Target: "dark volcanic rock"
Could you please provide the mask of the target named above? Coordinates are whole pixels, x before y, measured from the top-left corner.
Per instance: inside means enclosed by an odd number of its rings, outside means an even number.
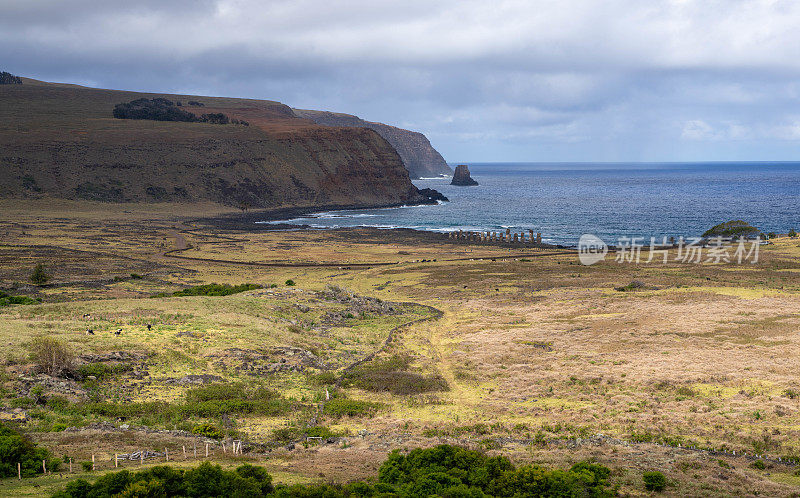
[[[419,189],[419,193],[424,196],[427,200],[432,201],[440,201],[447,202],[450,200],[441,193],[434,189],[428,188]]]
[[[462,186],[474,186],[478,185],[478,182],[471,178],[469,170],[467,165],[458,165],[452,178],[451,185]]]

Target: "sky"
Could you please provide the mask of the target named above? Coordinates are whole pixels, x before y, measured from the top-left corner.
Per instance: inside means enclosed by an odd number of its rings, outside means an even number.
[[[424,132],[448,162],[537,161],[727,161],[800,160],[800,2],[793,0],[531,0],[527,1],[237,0],[0,0],[0,69],[33,78],[117,89],[271,99],[299,108],[332,110]]]

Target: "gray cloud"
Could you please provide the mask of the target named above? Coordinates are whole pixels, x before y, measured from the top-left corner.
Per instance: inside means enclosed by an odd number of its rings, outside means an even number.
[[[4,70],[39,78],[123,89],[241,96],[279,100],[293,106],[341,111],[424,131],[448,160],[590,160],[795,159],[800,139],[800,3],[784,0],[670,0],[643,2],[638,0],[500,1],[371,1],[327,2],[316,0],[103,1],[7,0],[0,5],[0,58]]]

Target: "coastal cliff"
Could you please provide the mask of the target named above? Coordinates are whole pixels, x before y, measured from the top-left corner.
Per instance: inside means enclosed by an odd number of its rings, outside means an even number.
[[[418,178],[452,174],[452,171],[443,158],[433,147],[424,134],[380,123],[367,121],[353,115],[323,111],[293,109],[294,113],[299,117],[308,119],[319,125],[369,128],[376,131],[396,149],[402,159],[405,166],[412,178]]]
[[[387,141],[371,129],[321,126],[297,117],[289,107],[276,101],[138,93],[46,83],[23,78],[23,85],[0,85],[0,197],[53,197],[114,202],[169,202],[212,201],[232,206],[266,208],[333,206],[366,207],[435,202],[413,185],[399,155]],[[216,120],[201,122],[178,122],[147,119],[117,119],[111,114],[116,105],[139,99],[166,99],[183,111],[210,116],[225,115],[225,125]]]

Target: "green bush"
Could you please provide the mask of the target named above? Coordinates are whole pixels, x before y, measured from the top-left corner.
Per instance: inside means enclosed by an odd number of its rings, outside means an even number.
[[[207,462],[188,470],[159,466],[137,472],[123,471],[104,475],[93,484],[81,479],[68,483],[64,490],[53,496],[59,498],[171,496],[175,497],[211,497],[222,496],[255,497],[259,496],[325,498],[381,496],[411,497],[434,496],[450,497],[525,496],[593,497],[598,498],[613,496],[608,488],[609,468],[590,462],[581,462],[566,470],[552,470],[538,466],[514,467],[506,457],[489,457],[480,452],[447,445],[441,445],[430,449],[416,449],[405,455],[397,451],[391,453],[379,469],[377,483],[355,482],[344,485],[315,484],[272,487],[272,478],[263,468],[251,465],[243,465],[232,471],[223,470],[220,466]]]
[[[89,472],[93,471],[94,466],[93,462],[89,461],[81,461],[80,464],[84,472]]]
[[[248,497],[268,496],[273,491],[272,478],[263,468],[245,464],[232,471],[225,471],[218,465],[205,462],[195,468],[187,470],[177,469],[167,466],[158,466],[136,472],[125,470],[104,475],[93,484],[83,479],[78,479],[67,484],[64,490],[55,494],[53,498],[121,497],[125,498],[140,497],[219,497],[223,496]]]
[[[219,383],[195,388],[187,392],[185,403],[169,403],[161,401],[134,403],[88,402],[54,406],[53,410],[62,415],[74,415],[84,417],[91,415],[109,418],[131,419],[137,417],[147,418],[147,425],[173,425],[183,422],[189,417],[215,418],[227,414],[252,414],[270,416],[276,416],[296,412],[305,406],[298,402],[281,397],[277,392],[261,387],[248,387],[240,383]]]
[[[41,303],[41,299],[37,299],[31,298],[27,296],[16,296],[0,291],[0,307],[12,305],[33,305]]]
[[[48,471],[57,471],[60,464],[59,460],[53,458],[49,451],[43,448],[39,448],[28,438],[19,432],[5,425],[0,422],[0,477],[6,477],[17,476],[17,464],[21,463],[21,472],[23,477],[32,477],[43,472],[42,461],[46,460]]]
[[[766,465],[764,461],[762,460],[756,460],[749,466],[752,468],[759,470],[764,470],[766,469]]]
[[[173,296],[177,297],[192,296],[226,296],[234,294],[259,289],[263,287],[258,284],[242,284],[233,286],[228,284],[219,284],[214,283],[210,284],[191,287],[183,290],[171,293],[158,293],[152,297],[166,297]]]
[[[383,406],[379,403],[348,399],[339,397],[341,398],[334,398],[324,403],[323,414],[335,418],[340,418],[344,416],[349,416],[353,417],[362,416],[372,416]]]
[[[223,438],[225,434],[218,428],[212,424],[206,423],[194,427],[191,432],[195,434],[210,438],[219,440]]]
[[[646,489],[650,491],[656,491],[658,492],[663,491],[666,486],[666,478],[662,472],[656,471],[651,471],[643,473],[643,481]]]
[[[295,280],[289,279],[285,281],[285,285],[288,286],[294,286],[296,285],[294,281]]]
[[[796,238],[798,235],[798,233],[793,229],[792,229],[788,232],[788,236],[792,238]]]

